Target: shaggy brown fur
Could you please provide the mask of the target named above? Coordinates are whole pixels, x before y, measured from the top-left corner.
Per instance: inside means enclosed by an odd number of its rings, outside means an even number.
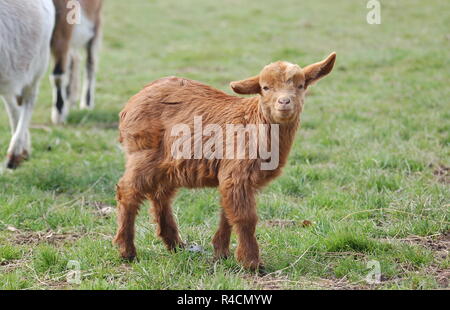
[[[136,254],[134,243],[134,221],[140,205],[146,198],[153,203],[153,211],[158,227],[158,233],[170,251],[183,244],[171,209],[171,202],[178,188],[218,187],[221,195],[221,204],[223,209],[218,230],[213,239],[215,254],[217,258],[228,256],[231,230],[235,228],[239,242],[236,253],[237,258],[246,268],[255,269],[262,267],[255,232],[257,220],[255,193],[261,188],[281,173],[281,169],[285,164],[298,127],[306,88],[332,70],[336,57],[334,53],[325,60],[302,69],[298,66],[285,62],[279,62],[266,66],[258,76],[230,84],[233,90],[240,94],[259,94],[255,97],[245,98],[231,96],[195,81],[174,77],[160,79],[148,85],[130,100],[120,114],[120,140],[126,152],[126,170],[117,187],[118,215],[118,229],[115,241],[123,258],[132,259]],[[171,137],[171,128],[178,124],[188,124],[192,131],[194,116],[202,116],[204,127],[208,124],[217,124],[224,128],[228,124],[279,124],[279,167],[274,170],[260,170],[261,159],[174,159],[171,153],[171,147],[177,137]],[[204,143],[209,137],[202,137]]]

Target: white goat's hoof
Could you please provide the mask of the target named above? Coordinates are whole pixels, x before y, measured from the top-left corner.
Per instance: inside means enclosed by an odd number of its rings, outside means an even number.
[[[90,111],[94,109],[94,105],[93,104],[89,105],[88,105],[84,102],[83,101],[80,105],[80,109],[82,110],[86,110]]]
[[[67,117],[63,114],[61,114],[57,112],[52,112],[52,117],[51,115],[52,122],[53,124],[58,125],[62,125],[66,123],[66,121]]]
[[[8,156],[6,167],[8,169],[15,169],[19,167],[22,162],[29,159],[29,155],[28,151],[24,150],[21,154],[18,155],[10,154]]]

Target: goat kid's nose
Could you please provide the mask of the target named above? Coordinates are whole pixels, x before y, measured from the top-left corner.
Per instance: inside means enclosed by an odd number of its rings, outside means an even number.
[[[290,98],[285,97],[283,98],[278,99],[278,103],[283,104],[289,104],[291,102]]]

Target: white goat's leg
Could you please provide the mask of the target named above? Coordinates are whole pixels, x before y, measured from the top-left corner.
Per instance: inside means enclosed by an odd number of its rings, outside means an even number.
[[[70,107],[74,105],[80,98],[80,91],[79,87],[80,81],[80,56],[77,51],[73,50],[70,57],[69,72],[69,79],[67,89],[66,91],[68,99],[68,103]]]
[[[8,95],[3,97],[4,104],[9,117],[11,132],[13,136],[15,132],[19,121],[20,113],[19,108],[16,97],[11,95]]]
[[[35,102],[37,95],[37,91],[39,83],[35,81],[35,85],[31,86],[24,90],[22,98],[22,102],[19,110],[20,114],[16,129],[8,149],[8,157],[7,168],[14,169],[18,167],[20,163],[28,158],[31,152],[31,141],[29,131],[29,127]]]
[[[86,47],[87,51],[86,69],[86,73],[83,85],[83,89],[81,101],[80,106],[81,109],[93,109],[95,105],[95,98],[96,78],[96,74],[98,58],[98,52],[100,41],[101,35],[98,31],[95,36],[89,41]]]
[[[18,97],[12,95],[8,95],[4,97],[4,99],[5,107],[9,117],[10,125],[12,136],[15,134],[20,117],[20,112],[22,108],[19,106]],[[29,130],[27,130],[26,135],[26,149],[31,149],[31,143]],[[23,98],[19,98],[21,101],[22,99]]]
[[[69,74],[68,76],[67,71],[64,71],[60,73],[55,73],[50,77],[53,87],[53,104],[51,117],[54,124],[61,124],[66,122],[67,117],[69,110],[69,106],[67,98],[67,94],[68,82]]]

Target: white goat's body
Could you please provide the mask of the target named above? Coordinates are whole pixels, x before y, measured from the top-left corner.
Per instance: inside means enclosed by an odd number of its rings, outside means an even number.
[[[81,10],[80,15],[80,24],[76,24],[73,29],[72,38],[70,42],[71,49],[81,49],[85,47],[88,43],[95,35],[95,23],[88,18],[83,10]]]
[[[15,168],[20,162],[25,157],[30,153],[30,137],[28,131],[29,124],[33,108],[37,95],[40,80],[47,69],[50,52],[50,41],[54,25],[55,10],[51,0],[0,0],[0,94],[3,98],[9,115],[13,136],[8,151],[9,160],[8,167]]]
[[[47,68],[49,53],[49,45],[54,23],[54,9],[51,0],[23,0],[19,1],[15,0],[2,0],[0,3],[0,94],[6,94],[21,95],[24,88],[31,85],[35,80],[40,78]]]

